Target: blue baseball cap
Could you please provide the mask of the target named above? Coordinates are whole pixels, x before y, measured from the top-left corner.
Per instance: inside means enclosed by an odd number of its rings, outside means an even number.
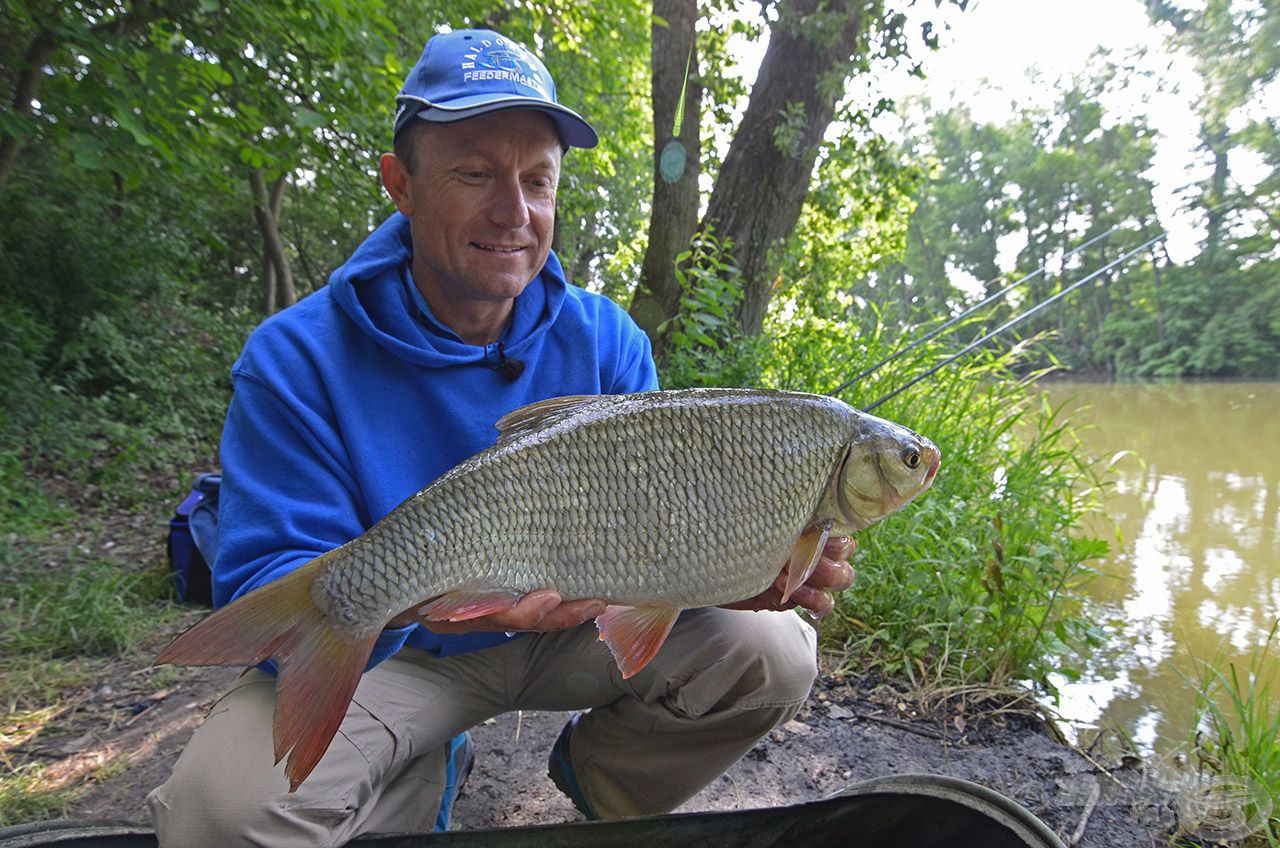
[[[595,147],[599,140],[596,132],[579,114],[557,103],[554,81],[541,60],[524,46],[491,30],[455,30],[433,36],[427,43],[421,56],[408,75],[396,99],[397,107],[394,128],[396,136],[414,118],[440,123],[450,123],[503,110],[521,108],[541,110],[555,122],[564,145],[585,148]]]

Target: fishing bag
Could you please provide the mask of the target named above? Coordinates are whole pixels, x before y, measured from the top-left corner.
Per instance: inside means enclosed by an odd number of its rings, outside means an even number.
[[[220,483],[220,474],[207,473],[198,476],[190,492],[177,507],[169,522],[167,541],[167,554],[179,600],[187,603],[212,605],[210,564],[216,552],[218,531],[218,498]]]

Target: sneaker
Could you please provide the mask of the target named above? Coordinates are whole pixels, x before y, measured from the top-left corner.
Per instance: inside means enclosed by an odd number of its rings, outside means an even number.
[[[556,787],[571,800],[575,807],[590,821],[598,818],[592,811],[583,794],[572,767],[569,755],[569,746],[571,735],[583,713],[574,712],[562,730],[553,747],[549,757],[548,774]]]
[[[453,805],[465,785],[474,764],[474,745],[469,733],[463,732],[448,741],[448,756],[446,764],[446,782],[437,819],[433,831],[440,832],[448,830]]]

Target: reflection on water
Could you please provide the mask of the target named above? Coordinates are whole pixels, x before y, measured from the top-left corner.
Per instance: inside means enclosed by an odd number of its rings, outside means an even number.
[[[1251,648],[1261,643],[1280,611],[1280,383],[1105,384],[1055,383],[1044,387],[1055,404],[1066,403],[1075,420],[1092,426],[1080,434],[1088,455],[1105,460],[1122,451],[1133,452],[1117,461],[1103,519],[1092,523],[1091,531],[1112,541],[1112,555],[1100,568],[1107,574],[1087,587],[1094,615],[1105,624],[1111,639],[1090,661],[1083,681],[1062,685],[1061,713],[1075,722],[1123,730],[1143,752],[1166,751],[1186,741],[1194,698],[1192,689],[1177,673],[1192,671],[1190,657],[1246,661]]]

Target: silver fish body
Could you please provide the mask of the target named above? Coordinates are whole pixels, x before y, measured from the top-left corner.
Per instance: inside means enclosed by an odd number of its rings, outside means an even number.
[[[827,483],[858,423],[858,411],[829,397],[706,389],[594,398],[504,439],[458,466],[401,505],[355,543],[341,567],[331,567],[316,587],[317,599],[354,629],[377,628],[414,603],[466,585],[511,588],[520,593],[550,587],[568,598],[604,597],[631,607],[662,600],[683,607],[718,605],[760,593],[775,579],[797,537],[813,515]]]
[[[417,602],[463,587],[500,587],[523,593],[540,588],[554,588],[567,598],[600,597],[630,607],[662,602],[685,608],[728,603],[758,594],[773,582],[801,532],[818,517],[817,510],[846,452],[860,448],[897,464],[904,444],[932,450],[927,440],[830,397],[763,390],[695,389],[576,399],[516,422],[493,447],[462,463],[397,508],[352,545],[340,567],[330,567],[316,586],[317,600],[355,631],[382,627],[392,616]],[[833,532],[852,532],[870,521],[834,514]]]
[[[564,599],[603,598],[611,604],[595,621],[624,678],[640,671],[658,651],[682,609],[741,601],[765,591],[786,568],[785,598],[808,578],[829,535],[853,533],[902,506],[930,486],[941,461],[936,446],[918,434],[824,396],[750,389],[695,389],[625,395],[557,398],[519,409],[499,421],[498,443],[456,466],[392,511],[365,534],[225,606],[177,638],[156,661],[203,665],[255,664],[274,658],[279,669],[273,738],[277,760],[289,756],[285,772],[293,791],[314,768],[337,731],[379,634],[391,620],[409,609],[423,623],[475,619],[508,609],[532,589],[557,589]]]

